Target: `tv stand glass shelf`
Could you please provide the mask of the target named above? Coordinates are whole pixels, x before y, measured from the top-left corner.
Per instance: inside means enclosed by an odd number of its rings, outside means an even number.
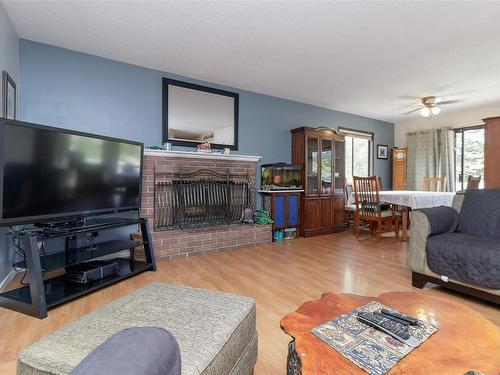
[[[26,276],[29,283],[16,289],[10,290],[0,294],[0,306],[39,318],[46,318],[48,309],[145,271],[156,271],[156,266],[149,227],[146,219],[127,219],[99,219],[86,221],[84,225],[38,229],[24,232],[19,232],[18,237],[25,255],[24,259],[13,264],[17,268],[26,269]],[[66,267],[124,251],[130,252],[127,258],[119,257],[112,259],[106,259],[117,263],[118,271],[113,275],[85,284],[79,284],[66,280],[64,273]],[[98,243],[88,242],[83,246],[78,246],[78,239],[87,236],[91,236],[105,230],[123,227],[131,225],[139,225],[141,233],[141,239],[123,239],[123,234],[118,238]],[[64,251],[40,251],[39,244],[55,238],[63,238],[65,242]],[[140,260],[136,257],[136,250],[141,247],[144,249],[144,259]]]

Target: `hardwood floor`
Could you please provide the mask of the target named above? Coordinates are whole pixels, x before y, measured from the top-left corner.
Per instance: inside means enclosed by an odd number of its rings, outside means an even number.
[[[168,262],[159,262],[157,273],[148,272],[49,311],[49,317],[43,320],[28,317],[5,309],[0,309],[0,375],[15,374],[17,356],[25,347],[59,327],[68,323],[95,309],[148,283],[155,282],[174,283],[236,293],[253,297],[257,304],[257,327],[259,334],[259,358],[255,371],[255,375],[284,374],[289,337],[280,330],[279,321],[285,314],[296,309],[302,302],[318,298],[324,291],[349,292],[362,295],[375,296],[388,291],[420,291],[411,287],[409,268],[407,264],[407,245],[393,238],[385,238],[378,243],[373,239],[356,240],[350,231],[326,236],[278,242],[270,246],[257,247],[178,259]],[[470,306],[484,315],[496,324],[500,326],[500,309],[495,305],[439,288],[427,288],[423,292],[455,300]]]

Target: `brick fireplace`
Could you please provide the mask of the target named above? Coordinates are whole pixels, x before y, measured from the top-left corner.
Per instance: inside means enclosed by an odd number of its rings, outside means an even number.
[[[198,171],[207,170],[221,176],[229,176],[237,181],[248,181],[248,204],[255,208],[256,190],[255,183],[257,162],[261,157],[241,155],[206,154],[194,152],[178,151],[145,150],[142,189],[142,203],[141,216],[148,219],[152,232],[153,246],[156,257],[162,259],[168,259],[206,253],[258,245],[268,244],[272,242],[272,231],[270,225],[256,225],[242,224],[235,222],[233,213],[233,220],[230,224],[206,226],[201,223],[195,228],[165,228],[159,223],[158,208],[159,195],[164,199],[171,199],[158,193],[158,185],[170,177],[174,180],[180,176]]]

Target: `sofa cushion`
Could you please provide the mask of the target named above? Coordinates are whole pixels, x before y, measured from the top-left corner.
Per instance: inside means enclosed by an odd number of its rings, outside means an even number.
[[[496,237],[500,238],[500,189],[490,189],[486,190],[480,189],[474,189],[466,192],[460,214],[459,226],[458,231],[462,233],[473,235],[491,237]]]
[[[437,274],[461,281],[484,287],[496,289],[500,289],[500,240],[492,238],[475,236],[461,233],[447,233],[439,235],[428,237],[426,248],[427,263],[429,268]]]
[[[135,327],[123,330],[115,334],[95,349],[74,368],[70,375],[92,375],[96,374],[117,375],[181,375],[181,358],[178,344],[174,336],[169,332],[161,328],[153,327]]]
[[[255,321],[256,317],[255,302],[250,298],[221,292],[175,285],[155,283],[151,284],[113,302],[54,332],[34,344],[21,353],[18,360],[18,375],[30,374],[59,375],[67,374],[94,349],[115,333],[130,327],[161,327],[172,333],[178,342],[181,354],[183,375],[208,375],[229,374],[256,335]],[[254,356],[253,365],[257,361]]]

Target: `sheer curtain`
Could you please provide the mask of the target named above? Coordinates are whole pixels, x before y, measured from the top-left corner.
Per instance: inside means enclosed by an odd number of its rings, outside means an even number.
[[[450,128],[441,128],[415,132],[407,133],[408,159],[407,170],[408,190],[420,190],[423,177],[428,176],[446,176],[446,191],[455,191],[455,180],[454,173],[455,169],[454,162],[454,131]]]

